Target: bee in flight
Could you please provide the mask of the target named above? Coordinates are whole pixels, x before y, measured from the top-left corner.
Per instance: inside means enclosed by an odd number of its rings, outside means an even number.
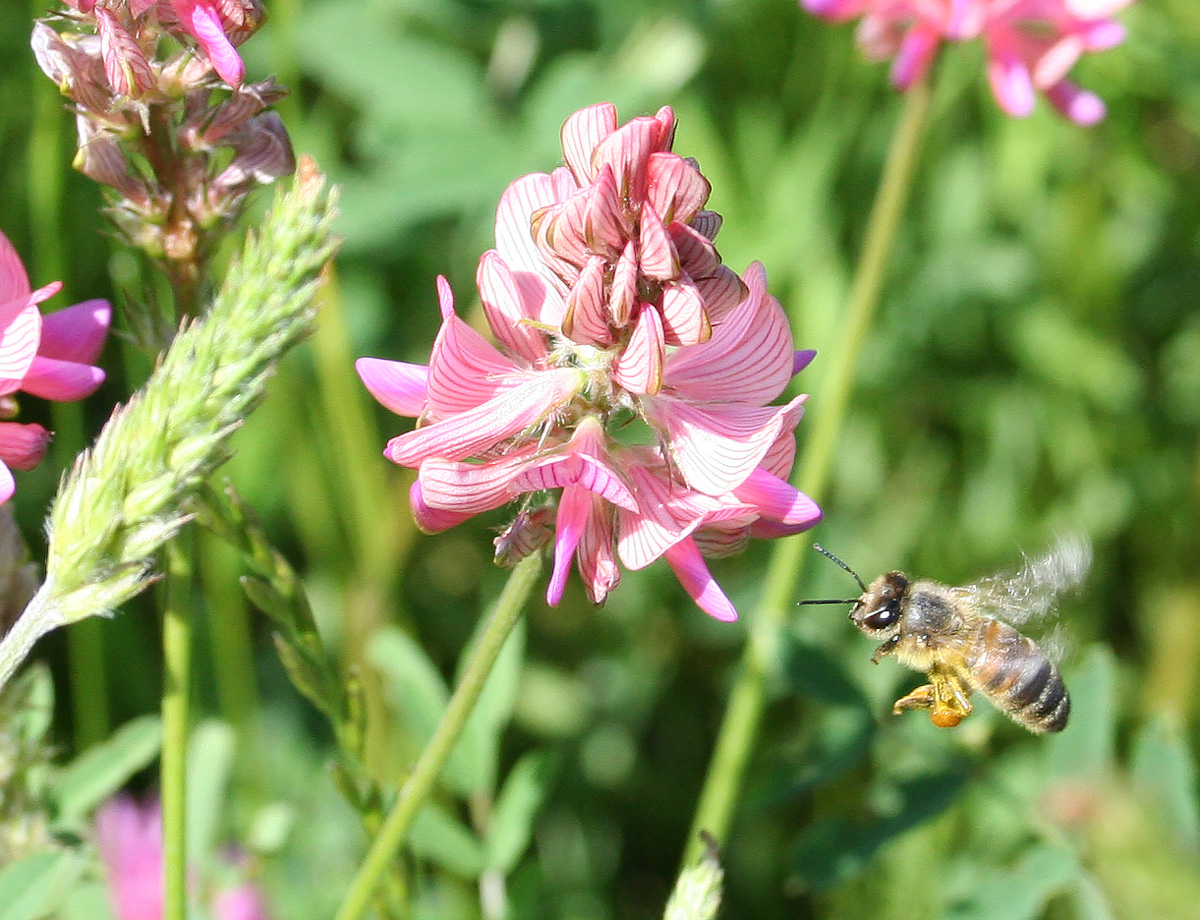
[[[894,715],[909,709],[929,709],[932,722],[939,727],[954,727],[973,711],[970,694],[977,691],[1022,726],[1037,734],[1061,731],[1067,723],[1070,707],[1069,695],[1057,667],[1037,644],[1012,626],[1047,614],[1060,594],[1081,584],[1091,563],[1091,545],[1081,537],[1060,538],[1046,555],[1030,560],[1016,573],[993,576],[971,585],[952,587],[930,580],[911,580],[899,570],[883,574],[867,586],[849,566],[820,546],[816,548],[855,578],[863,593],[856,599],[807,601],[803,604],[853,604],[849,619],[868,636],[881,640],[872,661],[894,654],[906,667],[925,672],[929,682],[894,702]]]

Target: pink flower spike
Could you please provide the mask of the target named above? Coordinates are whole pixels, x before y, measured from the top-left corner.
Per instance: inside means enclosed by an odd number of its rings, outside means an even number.
[[[228,84],[236,87],[242,84],[245,71],[243,62],[227,36],[218,13],[210,0],[169,0],[184,30],[194,38],[215,71]]]
[[[685,590],[700,608],[718,620],[725,622],[735,622],[738,617],[736,609],[713,578],[693,540],[686,538],[664,552],[664,557]]]
[[[102,299],[93,299],[42,316],[41,341],[38,353],[42,357],[88,364],[93,362],[100,356],[110,324],[112,312],[109,303]]]
[[[427,398],[428,367],[421,365],[367,357],[358,359],[355,363],[356,371],[365,387],[379,403],[397,415],[416,418],[422,414]]]
[[[105,371],[88,364],[59,360],[36,355],[25,375],[21,387],[23,391],[35,396],[59,402],[82,399],[94,393],[105,380]]]

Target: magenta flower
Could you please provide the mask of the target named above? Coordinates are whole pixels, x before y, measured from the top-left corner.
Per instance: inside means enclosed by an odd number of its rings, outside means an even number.
[[[1106,50],[1124,41],[1124,28],[1109,17],[1134,0],[800,0],[807,11],[839,21],[861,16],[858,38],[866,53],[875,60],[893,57],[892,78],[898,89],[906,89],[924,75],[943,41],[983,40],[988,58],[988,75],[995,98],[1004,111],[1019,118],[1029,115],[1034,108],[1036,92],[1042,92],[1055,108],[1079,124],[1090,125],[1103,119],[1106,107],[1098,97],[1067,79],[1068,72],[1084,53]]]
[[[95,835],[98,849],[107,873],[110,901],[116,920],[161,920],[163,915],[164,873],[162,846],[162,817],[159,802],[153,799],[140,803],[128,795],[119,795],[100,806],[95,815]],[[209,896],[210,911],[215,920],[267,920],[267,912],[260,894],[254,886],[244,883],[231,887],[215,889]]]
[[[358,373],[371,393],[392,412],[418,419],[418,428],[389,441],[385,456],[420,472],[410,494],[414,515],[421,528],[432,533],[513,502],[521,502],[518,517],[496,544],[506,559],[554,538],[554,561],[546,601],[558,604],[573,562],[593,603],[601,603],[620,580],[619,562],[636,570],[662,556],[700,607],[720,619],[736,619],[736,611],[711,576],[703,558],[738,550],[751,535],[777,536],[810,528],[821,516],[815,504],[785,482],[794,458],[793,430],[800,418],[803,396],[781,406],[769,406],[812,353],[795,353],[783,309],[765,291],[765,272],[755,264],[744,275],[745,300],[728,312],[706,342],[674,349],[661,365],[662,384],[654,395],[624,388],[618,368],[656,361],[649,353],[633,359],[630,350],[575,343],[556,332],[564,301],[540,273],[511,270],[498,251],[483,256],[477,277],[487,319],[501,347],[493,346],[454,315],[449,286],[438,279],[443,322],[428,367],[369,358],[357,361]],[[651,443],[628,445],[612,435],[633,416],[648,425]]]
[[[112,313],[106,300],[87,301],[42,317],[36,305],[62,289],[58,281],[32,292],[23,263],[5,235],[0,232],[0,418],[9,419],[0,423],[0,503],[8,500],[16,489],[11,469],[30,470],[43,458],[51,436],[41,425],[12,422],[18,411],[15,395],[18,391],[57,401],[72,401],[91,395],[104,380],[104,372],[92,365],[103,345]]]
[[[553,313],[563,334],[575,342],[605,348],[620,346],[632,356],[613,368],[622,386],[634,392],[655,392],[666,345],[692,345],[707,340],[713,328],[746,294],[735,272],[723,265],[712,243],[722,221],[717,213],[703,209],[711,189],[694,162],[671,152],[675,124],[673,111],[666,106],[653,117],[637,117],[619,128],[615,106],[604,104],[581,110],[566,121],[561,132],[566,168],[525,177],[508,188],[497,211],[497,249],[514,272],[532,275],[522,282],[539,286],[546,301],[542,312]],[[642,375],[629,373],[631,362]]]

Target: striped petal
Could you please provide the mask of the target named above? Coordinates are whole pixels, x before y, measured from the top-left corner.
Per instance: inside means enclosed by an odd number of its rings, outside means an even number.
[[[429,507],[470,516],[500,507],[517,497],[523,490],[515,484],[524,467],[535,454],[536,448],[532,446],[486,463],[465,463],[437,458],[431,458],[421,463],[418,480],[422,488],[422,499]]]
[[[537,276],[528,276],[530,283],[521,285],[498,252],[492,249],[481,257],[477,271],[477,285],[488,324],[504,349],[519,356],[532,365],[545,358],[547,353],[545,332],[530,324],[541,321],[545,298],[545,286]]]
[[[612,364],[612,378],[615,383],[632,393],[641,395],[657,393],[661,384],[665,345],[662,321],[657,311],[650,307],[642,305],[628,342]]]
[[[27,273],[19,256],[6,235],[0,232],[0,303],[8,303],[28,297],[31,289]]]
[[[675,221],[686,224],[700,211],[711,193],[711,185],[691,163],[675,153],[661,151],[650,154],[647,165],[647,187],[646,200],[668,225]]]
[[[426,503],[423,497],[423,490],[420,481],[415,481],[411,487],[409,497],[412,514],[417,527],[423,532],[429,534],[438,533],[451,528],[470,519],[475,514],[450,511],[432,507]]]
[[[555,606],[561,601],[572,562],[586,526],[588,516],[591,506],[590,493],[584,488],[571,486],[564,489],[560,498],[555,530],[555,549],[551,576],[547,587],[546,600],[548,605]]]
[[[36,355],[40,339],[41,315],[35,305],[27,304],[12,319],[0,333],[0,395],[11,393],[20,388],[22,380],[29,369]]]
[[[757,508],[760,515],[784,525],[797,527],[801,530],[808,529],[817,523],[822,515],[821,509],[813,500],[784,481],[760,467],[755,469],[743,482],[732,490],[738,499]]]
[[[616,588],[620,581],[621,576],[615,553],[614,517],[615,509],[594,493],[588,493],[591,506],[576,552],[578,568],[589,600],[594,604],[602,604],[609,592]]]
[[[561,130],[561,140],[565,162],[580,186],[589,183],[594,175],[594,152],[602,140],[618,129],[617,109],[612,103],[602,103],[575,112],[564,123]]]

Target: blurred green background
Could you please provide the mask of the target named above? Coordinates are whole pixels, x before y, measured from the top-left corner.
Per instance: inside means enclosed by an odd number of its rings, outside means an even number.
[[[839,607],[796,608],[736,824],[722,848],[728,873],[724,916],[767,918],[1200,918],[1200,832],[1194,768],[1200,647],[1200,466],[1200,12],[1194,0],[1147,0],[1122,13],[1128,43],[1080,64],[1074,75],[1108,102],[1109,119],[1090,130],[1063,121],[1044,103],[1024,122],[1003,117],[989,96],[978,46],[951,47],[938,66],[933,120],[839,447],[833,492],[815,536],[867,578],[892,567],[954,583],[1015,566],[1064,531],[1089,534],[1098,558],[1085,590],[1054,622],[1076,710],[1063,736],[1036,739],[983,707],[957,732],[937,731],[919,714],[892,720],[889,702],[918,681],[892,662],[870,666],[871,642],[853,631]],[[716,244],[735,270],[762,260],[801,347],[836,348],[850,276],[900,100],[853,46],[853,27],[822,24],[786,0],[267,0],[270,21],[243,49],[251,80],[273,73],[295,92],[280,108],[295,143],[342,185],[342,251],[316,338],[284,366],[267,401],[239,434],[228,472],[305,580],[328,642],[360,669],[374,726],[372,768],[391,785],[402,778],[421,739],[413,680],[449,680],[480,613],[505,578],[490,562],[495,515],[430,538],[412,532],[404,473],[381,458],[384,441],[407,425],[372,404],[351,372],[360,354],[424,362],[438,324],[433,278],[445,273],[468,314],[478,256],[491,245],[493,207],[510,180],[559,164],[558,127],[574,109],[608,99],[625,119],[671,104],[680,118],[675,151],[698,158],[725,222]],[[506,779],[526,796],[500,862],[511,917],[640,918],[659,916],[676,872],[745,630],[708,620],[685,596],[664,564],[629,574],[604,609],[590,607],[576,583],[556,610],[536,602],[493,699],[496,731],[476,776],[450,779],[410,853],[419,917],[497,916],[480,850]],[[207,607],[196,710],[232,726],[230,754],[209,767],[211,801],[223,803],[216,838],[248,847],[276,918],[330,917],[364,848],[362,832],[328,776],[329,732],[283,675],[264,619],[246,607],[236,583],[239,561],[215,540],[203,540],[201,578]],[[72,120],[27,50],[31,20],[47,3],[0,8],[0,224],[25,258],[35,287],[61,277],[68,288],[50,306],[119,293],[130,261],[105,231],[100,190],[71,170]],[[155,710],[160,689],[156,616],[147,602],[110,621],[84,623],[38,647],[54,668],[58,707],[53,736],[64,757],[86,749],[128,719]],[[104,357],[110,383],[82,409],[55,415],[55,453],[19,483],[15,508],[36,556],[42,516],[63,466],[148,371],[148,361],[115,337]],[[751,617],[770,545],[713,567],[744,616]],[[847,596],[847,576],[818,559],[798,597]],[[822,357],[797,382],[821,413]]]

